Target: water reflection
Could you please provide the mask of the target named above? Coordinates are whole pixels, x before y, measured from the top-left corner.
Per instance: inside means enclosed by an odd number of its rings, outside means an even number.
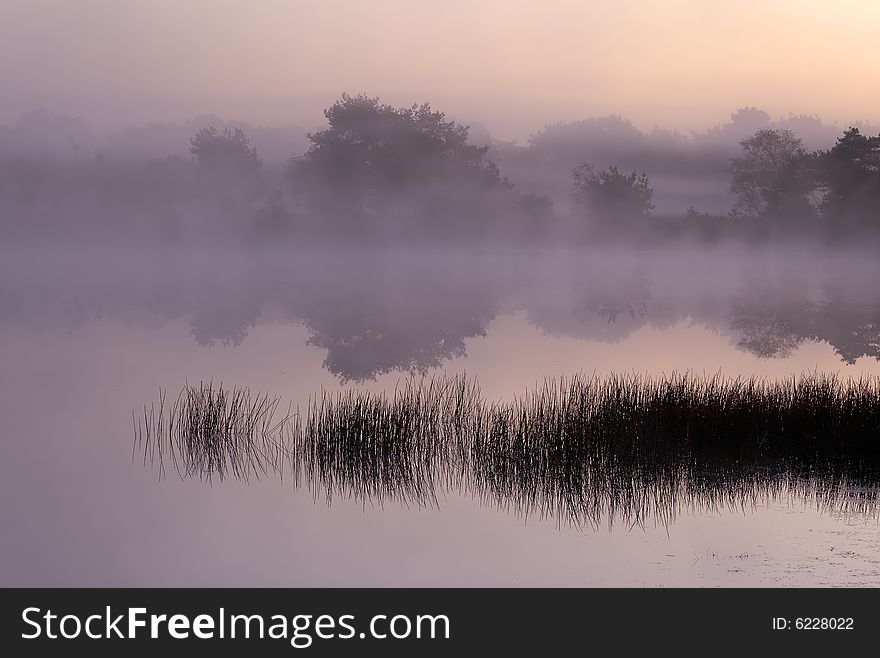
[[[485,335],[487,324],[501,314],[522,310],[530,323],[550,335],[614,343],[643,327],[664,328],[687,321],[728,336],[733,346],[761,358],[785,358],[806,342],[827,342],[845,365],[864,357],[880,360],[880,268],[873,259],[810,254],[615,254],[560,252],[386,251],[178,253],[103,253],[98,257],[67,252],[47,253],[8,255],[0,266],[0,320],[30,327],[76,327],[93,318],[113,319],[144,326],[187,317],[192,338],[202,346],[239,346],[258,323],[297,322],[309,329],[308,343],[325,351],[324,367],[341,380],[363,381],[391,372],[425,373],[465,354],[467,340]],[[36,256],[46,265],[33,266]]]
[[[504,500],[489,494],[481,507],[468,492],[438,495],[439,509],[414,510],[390,501],[384,508],[334,494],[331,510],[287,479],[245,484],[232,479],[211,487],[171,477],[157,484],[155,472],[131,464],[131,409],[155,398],[159,384],[175,393],[182,384],[208,378],[270,391],[300,405],[322,387],[335,392],[348,372],[352,389],[388,392],[441,341],[480,330],[488,337],[460,338],[466,357],[441,349],[435,353],[445,370],[478,376],[488,399],[508,399],[549,375],[633,370],[658,374],[678,369],[780,378],[803,371],[880,374],[871,338],[880,263],[854,254],[676,254],[433,252],[419,253],[198,252],[173,253],[102,250],[93,254],[47,249],[3,253],[0,247],[0,407],[11,451],[0,465],[10,504],[2,507],[5,547],[0,553],[0,573],[8,585],[372,585],[764,585],[878,585],[880,539],[874,519],[865,524],[854,507],[872,488],[841,488],[836,505],[782,488],[777,501],[741,499],[747,513],[689,513],[686,496],[674,525],[630,531],[619,514],[612,530],[595,533],[556,527],[555,520],[493,511]],[[752,304],[754,317],[785,319],[797,310],[814,319],[790,333],[807,337],[785,357],[758,358],[740,343],[747,334],[733,325],[736,306]],[[377,335],[427,326],[443,331],[401,343],[395,359],[377,358],[375,342],[356,350],[363,368],[342,364],[334,375],[322,364],[332,348],[305,345],[314,336],[337,336],[339,346],[377,326]],[[351,332],[343,309],[357,301],[364,327]],[[851,366],[816,336],[824,336],[845,354],[871,353]],[[357,380],[383,365],[394,369],[372,381]],[[847,311],[816,312],[832,300]]]
[[[805,341],[821,341],[830,344],[843,363],[853,364],[862,356],[880,360],[880,295],[874,286],[844,288],[838,282],[824,288],[820,299],[759,295],[749,297],[741,295],[732,302],[729,329],[740,333],[739,347],[761,357],[787,357]]]
[[[451,490],[520,515],[534,514],[577,526],[620,520],[629,526],[671,522],[682,509],[740,508],[781,497],[798,498],[839,514],[874,514],[880,494],[880,448],[875,439],[880,420],[880,378],[843,379],[816,374],[781,381],[685,375],[650,378],[637,375],[585,376],[549,380],[509,402],[489,402],[475,381],[463,376],[408,380],[389,394],[357,390],[318,395],[303,409],[278,415],[279,399],[211,383],[185,387],[173,401],[160,400],[134,416],[136,454],[163,473],[169,464],[183,477],[207,480],[287,475],[330,501],[337,496],[379,505],[391,501],[429,507]]]

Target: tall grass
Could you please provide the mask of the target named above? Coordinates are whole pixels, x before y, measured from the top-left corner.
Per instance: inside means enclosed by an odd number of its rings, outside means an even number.
[[[175,400],[169,404],[165,392],[160,389],[158,405],[144,407],[143,416],[133,414],[135,433],[133,459],[141,453],[144,464],[158,467],[160,476],[164,476],[167,460],[182,478],[197,477],[210,482],[215,476],[221,480],[229,476],[245,480],[273,473],[283,474],[286,469],[284,460],[291,454],[285,434],[291,426],[289,412],[279,418],[280,398],[270,398],[267,394],[234,387],[230,389],[210,382],[184,386]]]
[[[380,503],[392,499],[418,505],[432,505],[443,492],[454,490],[472,494],[486,503],[522,514],[538,514],[577,524],[619,520],[640,525],[650,518],[666,523],[683,508],[744,507],[767,497],[792,496],[839,513],[867,513],[877,508],[880,479],[880,379],[846,379],[817,373],[781,380],[676,374],[660,377],[625,374],[552,378],[513,400],[488,402],[474,380],[461,376],[406,380],[389,394],[363,391],[323,392],[309,401],[304,412],[276,418],[279,401],[262,394],[207,385],[184,388],[174,405],[146,408],[135,434],[145,460],[164,471],[164,461],[171,460],[183,477],[247,477],[288,473],[318,495],[351,497]]]

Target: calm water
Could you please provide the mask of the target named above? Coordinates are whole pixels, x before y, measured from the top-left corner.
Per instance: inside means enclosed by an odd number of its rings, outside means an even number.
[[[132,411],[156,399],[158,388],[211,379],[279,394],[296,406],[322,388],[358,387],[389,391],[409,372],[465,372],[478,378],[486,396],[499,399],[518,394],[547,376],[584,372],[703,372],[781,377],[806,371],[880,375],[880,265],[862,255],[787,252],[555,253],[464,251],[293,253],[214,251],[156,253],[115,250],[77,251],[39,249],[5,254],[0,269],[0,416],[6,454],[0,465],[4,501],[0,504],[0,585],[609,585],[880,585],[880,526],[875,516],[841,518],[795,500],[761,501],[744,509],[682,510],[669,526],[573,528],[553,518],[524,518],[451,492],[436,508],[418,509],[387,501],[382,508],[339,498],[330,506],[289,482],[213,483],[166,478],[132,460]]]

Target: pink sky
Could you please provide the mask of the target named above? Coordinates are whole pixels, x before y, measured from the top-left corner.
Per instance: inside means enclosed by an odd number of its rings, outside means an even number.
[[[81,116],[103,127],[150,120],[180,120],[205,112],[266,124],[297,123],[309,127],[321,122],[320,110],[343,92],[369,92],[397,105],[426,100],[462,120],[485,123],[498,137],[523,139],[547,122],[620,112],[644,127],[701,129],[723,121],[737,106],[758,105],[777,117],[790,112],[820,114],[828,121],[880,120],[880,43],[874,31],[880,22],[880,4],[869,0],[746,0],[718,3],[695,0],[545,0],[541,2],[494,0],[415,3],[404,0],[187,0],[80,0],[4,0],[0,12],[0,79],[4,91],[0,122],[12,121],[23,112],[41,107]]]

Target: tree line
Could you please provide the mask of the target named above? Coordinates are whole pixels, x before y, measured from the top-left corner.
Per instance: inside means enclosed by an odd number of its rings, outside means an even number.
[[[170,240],[181,232],[181,223],[197,227],[195,231],[236,231],[265,237],[330,235],[419,237],[507,235],[531,239],[607,233],[662,232],[671,229],[703,235],[732,234],[757,227],[783,227],[787,233],[818,226],[837,233],[877,229],[880,204],[880,136],[864,135],[858,127],[847,128],[831,148],[809,150],[790,127],[769,127],[753,107],[732,115],[736,128],[764,125],[740,142],[737,154],[725,162],[732,202],[729,213],[702,212],[693,206],[677,217],[655,217],[654,187],[648,173],[623,166],[638,142],[626,125],[616,128],[627,136],[616,153],[612,142],[579,155],[575,135],[598,131],[592,122],[549,126],[531,140],[529,152],[551,154],[568,164],[567,203],[533,185],[510,182],[497,160],[505,160],[503,145],[474,143],[468,128],[427,104],[396,108],[367,95],[344,95],[325,111],[326,127],[308,135],[309,148],[302,155],[292,155],[282,172],[266,172],[259,153],[241,128],[202,127],[190,140],[191,161],[177,156],[154,161],[142,169],[121,167],[97,158],[89,171],[72,171],[60,165],[0,157],[0,197],[7,223],[43,221],[49,229],[62,214],[88,220],[87,199],[123,214],[158,215],[157,226]],[[596,158],[616,155],[623,161],[596,166]],[[545,168],[555,174],[557,168],[548,160]],[[663,168],[677,168],[670,159]]]

